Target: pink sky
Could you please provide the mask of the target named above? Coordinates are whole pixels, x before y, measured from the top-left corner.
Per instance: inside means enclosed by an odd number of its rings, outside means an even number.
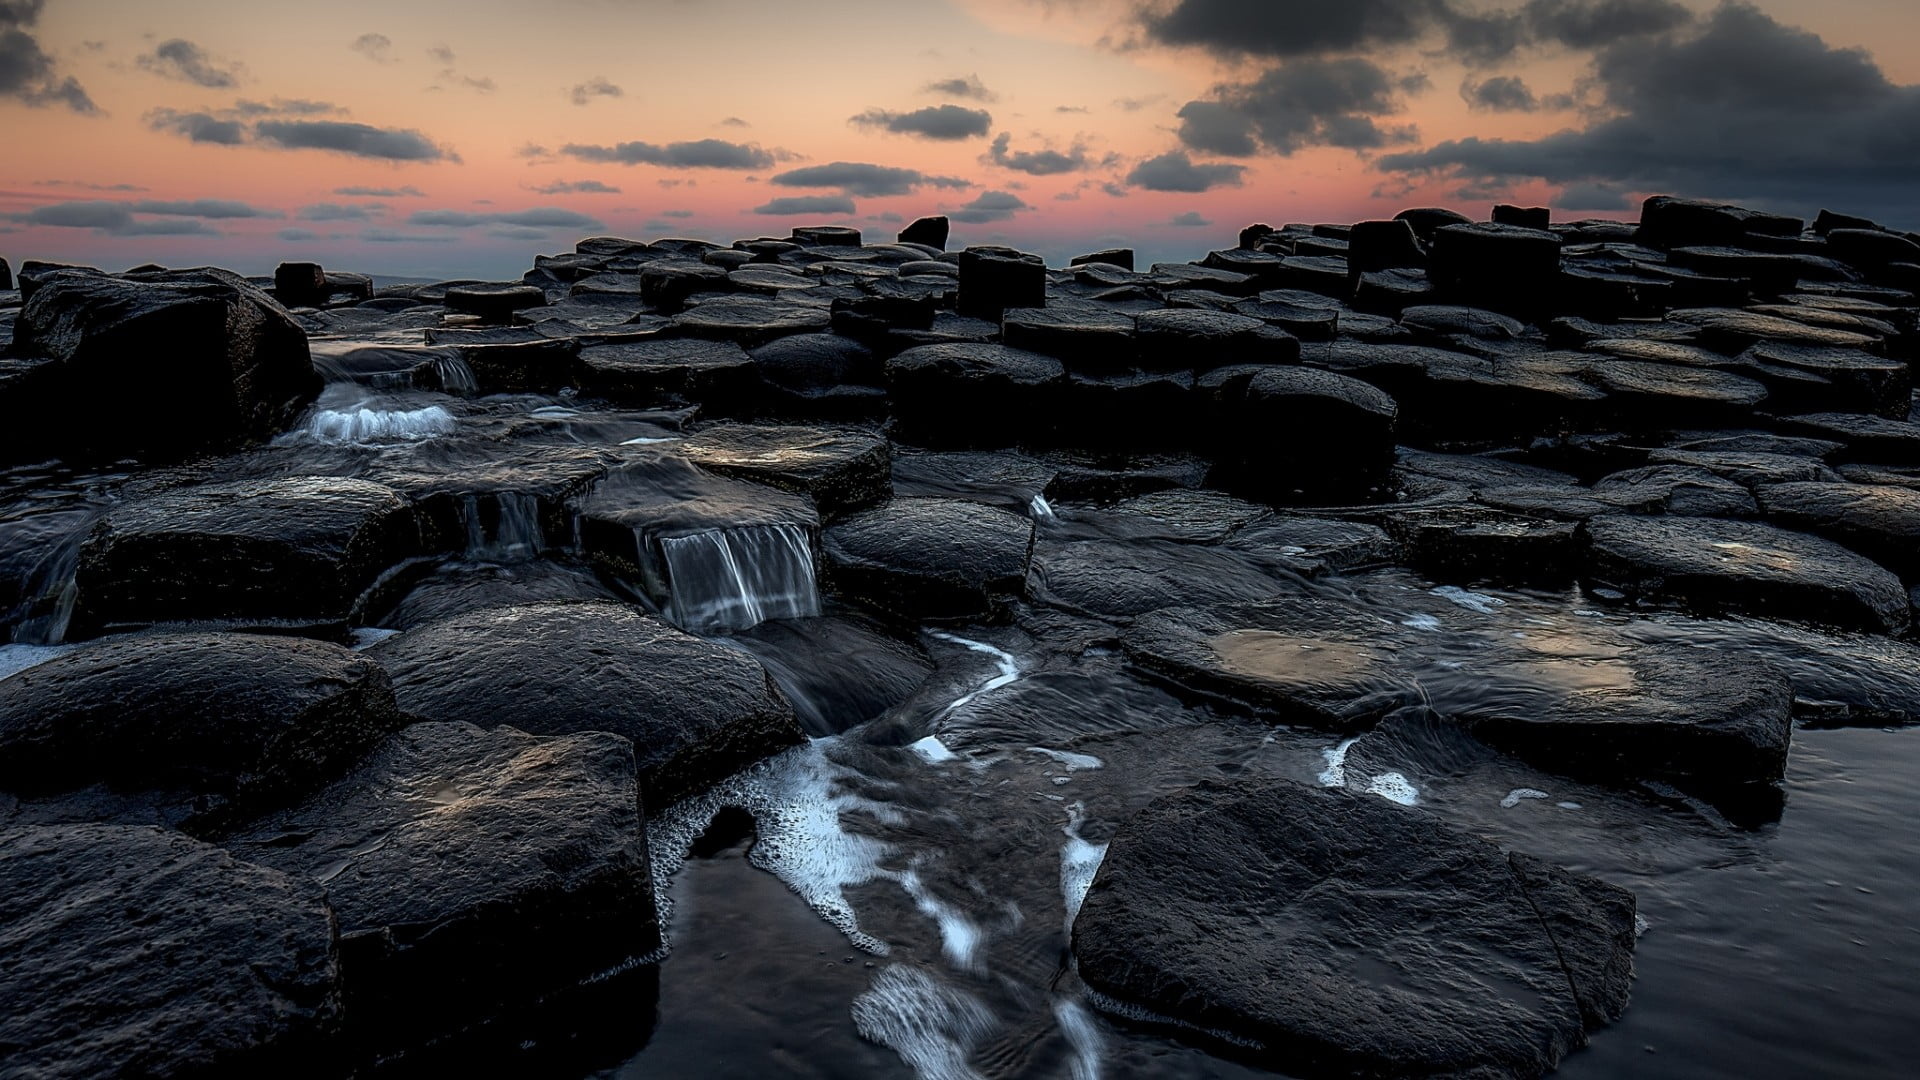
[[[46,61],[23,82],[0,71],[0,110],[10,151],[0,163],[0,256],[120,265],[212,262],[260,274],[282,259],[313,258],[340,269],[432,276],[517,276],[536,252],[567,250],[580,235],[783,236],[794,224],[847,223],[888,239],[904,219],[939,211],[988,220],[955,221],[954,244],[1004,241],[1061,260],[1075,251],[1126,242],[1150,258],[1195,258],[1253,221],[1351,221],[1436,202],[1483,215],[1493,197],[1570,207],[1565,216],[1619,215],[1640,194],[1708,182],[1679,164],[1605,178],[1609,210],[1587,185],[1516,175],[1488,178],[1382,167],[1399,155],[1470,137],[1524,141],[1595,128],[1624,110],[1596,63],[1604,49],[1535,37],[1494,63],[1464,60],[1440,26],[1419,37],[1297,52],[1291,40],[1243,50],[1231,35],[1185,44],[1152,20],[1188,9],[1211,18],[1259,6],[1187,0],[823,0],[486,0],[299,4],[262,0],[16,0],[26,17],[0,33],[27,34]],[[1355,59],[1393,78],[1391,91],[1350,112],[1392,134],[1375,147],[1346,147],[1330,123],[1291,146],[1267,140],[1230,154],[1181,127],[1187,103],[1233,99],[1215,87],[1252,85],[1265,74]],[[1889,88],[1874,107],[1919,121],[1920,41],[1910,0],[1759,0],[1748,69],[1768,63],[1767,42],[1813,41],[1807,62],[1853,62],[1839,49],[1864,48]],[[794,186],[777,178],[840,162],[914,171],[919,186]],[[970,130],[947,139],[887,130],[887,119],[943,105]],[[1698,18],[1663,30],[1661,41],[1683,43],[1716,34],[1746,49],[1711,3],[1687,2]],[[1524,82],[1532,109],[1469,107],[1467,90],[1498,77]],[[1784,165],[1758,201],[1810,213],[1824,193],[1790,186]],[[854,212],[757,213],[778,198],[850,200]],[[1201,171],[1173,184],[1143,164],[1173,152]],[[563,149],[641,144],[628,165]],[[1522,0],[1460,1],[1461,12],[1523,13]],[[1268,0],[1267,10],[1325,8],[1329,0]],[[1667,4],[1680,0],[1564,0],[1568,5]],[[93,111],[53,92],[71,77]],[[1277,108],[1312,111],[1299,89]],[[737,169],[696,163],[730,153]]]

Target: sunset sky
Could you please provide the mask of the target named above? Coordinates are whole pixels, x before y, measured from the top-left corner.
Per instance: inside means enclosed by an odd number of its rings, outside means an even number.
[[[1920,228],[1920,1],[1902,0],[794,0],[343,0],[0,0],[0,255],[108,265],[215,263],[258,274],[287,258],[392,275],[517,277],[536,253],[569,250],[580,235],[782,237],[796,224],[848,223],[884,239],[922,213],[954,217],[954,244],[1008,242],[1062,262],[1075,251],[1130,243],[1148,260],[1195,258],[1253,221],[1351,221],[1435,203],[1482,215],[1493,200],[1552,205],[1562,217],[1629,215],[1645,193],[1674,192],[1808,214],[1825,205]]]

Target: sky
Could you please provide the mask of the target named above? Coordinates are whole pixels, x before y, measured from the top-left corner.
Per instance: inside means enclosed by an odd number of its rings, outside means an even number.
[[[1646,194],[1675,193],[1809,215],[1824,206],[1920,229],[1920,0],[406,0],[0,0],[0,257],[124,266],[217,264],[257,275],[288,259],[383,275],[510,277],[584,236],[784,237],[797,224],[851,224],[882,240],[921,214],[953,219],[953,246],[999,242],[1042,253],[1056,266],[1076,252],[1129,244],[1147,261],[1196,259],[1252,222],[1350,222],[1438,204],[1483,218],[1494,201],[1553,206],[1557,218],[1631,217]]]

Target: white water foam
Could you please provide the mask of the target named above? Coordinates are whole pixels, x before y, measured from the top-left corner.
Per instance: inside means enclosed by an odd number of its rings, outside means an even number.
[[[957,760],[959,755],[945,745],[937,736],[930,735],[908,745],[908,749],[930,763],[937,764]]]
[[[1101,1062],[1105,1052],[1105,1039],[1091,1012],[1077,1000],[1066,997],[1056,997],[1052,1005],[1057,1024],[1074,1050],[1074,1057],[1069,1064],[1069,1080],[1099,1080],[1101,1073]]]
[[[1334,747],[1322,751],[1326,766],[1318,776],[1319,783],[1325,787],[1344,787],[1346,783],[1345,758],[1351,747],[1358,742],[1358,737],[1353,737],[1343,741]]]
[[[1056,519],[1056,513],[1042,494],[1036,494],[1031,499],[1028,507],[1030,515],[1035,521],[1050,521]]]
[[[1374,776],[1366,784],[1365,791],[1401,805],[1413,806],[1418,804],[1418,790],[1403,774],[1396,771]]]
[[[1063,830],[1068,839],[1061,849],[1061,884],[1065,913],[1066,934],[1071,937],[1073,924],[1108,850],[1108,844],[1094,844],[1084,839],[1079,831],[1084,823],[1084,804],[1074,803],[1068,807],[1069,820]]]
[[[308,422],[306,434],[319,442],[358,444],[388,441],[415,441],[453,432],[457,422],[453,414],[443,406],[433,405],[411,410],[384,410],[363,406],[341,409],[316,409]]]
[[[815,616],[821,613],[813,553],[806,530],[790,524],[702,532],[688,536],[661,538],[660,545],[669,576],[669,618],[682,629],[695,633],[746,630],[766,620]]]
[[[1040,754],[1062,764],[1069,772],[1100,769],[1104,764],[1100,758],[1090,755],[1035,746],[1027,747],[1028,752]]]
[[[1544,800],[1550,797],[1549,793],[1535,789],[1527,788],[1520,788],[1511,790],[1500,802],[1500,807],[1510,809],[1516,807],[1524,800]]]
[[[350,630],[350,647],[356,651],[365,649],[397,635],[400,631],[386,628],[368,627],[360,627]]]
[[[919,1080],[981,1080],[981,1075],[968,1064],[973,1048],[996,1026],[992,1015],[976,997],[941,982],[922,969],[892,963],[876,974],[868,990],[855,999],[851,1009],[857,1032],[867,1040],[893,1049],[914,1071]]]
[[[1416,613],[1409,616],[1402,621],[1402,625],[1415,629],[1425,631],[1436,631],[1441,628],[1441,624],[1435,616],[1425,613]]]
[[[981,695],[1011,683],[1020,677],[1021,671],[1017,659],[1010,653],[984,642],[963,638],[943,631],[927,630],[928,636],[995,657],[996,673],[972,691],[960,697],[948,705],[940,715],[944,717],[953,713]]]
[[[886,821],[898,816],[889,808],[840,789],[840,782],[853,774],[829,759],[824,751],[836,741],[830,737],[799,746],[761,762],[700,795],[669,808],[649,823],[648,834],[653,863],[657,905],[665,935],[672,906],[668,886],[694,844],[724,807],[740,807],[754,818],[758,835],[747,862],[774,875],[855,946],[874,955],[887,955],[888,944],[863,932],[844,892],[849,887],[895,876],[879,866],[891,849],[878,839],[845,830],[842,813],[860,811]]]
[[[941,935],[943,952],[952,966],[959,970],[976,974],[985,972],[980,953],[984,938],[983,932],[960,910],[935,896],[920,877],[917,866],[921,860],[917,860],[899,875],[900,884],[922,913],[935,922]]]
[[[1506,606],[1506,601],[1496,597],[1474,592],[1455,586],[1440,586],[1432,589],[1431,593],[1464,608],[1483,614],[1492,614],[1497,608]]]

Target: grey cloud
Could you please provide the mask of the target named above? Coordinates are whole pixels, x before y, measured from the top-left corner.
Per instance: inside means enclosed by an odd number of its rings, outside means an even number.
[[[1310,146],[1329,146],[1366,151],[1415,139],[1412,128],[1382,126],[1376,119],[1401,111],[1400,94],[1424,87],[1424,76],[1395,76],[1370,61],[1357,58],[1324,59],[1304,58],[1267,70],[1251,82],[1216,86],[1212,98],[1188,102],[1179,112],[1181,141],[1194,150],[1236,157],[1251,156],[1259,147],[1284,156]]]
[[[199,199],[175,201],[143,200],[130,205],[133,213],[213,219],[280,218],[285,216],[281,211],[256,207],[234,200]]]
[[[367,242],[382,243],[448,243],[455,242],[455,237],[443,234],[412,234],[383,229],[369,229],[360,233],[360,239]]]
[[[244,99],[237,100],[230,113],[247,117],[276,116],[313,116],[345,112],[340,108],[330,103],[305,99],[288,99],[275,97],[270,104]]]
[[[569,144],[561,148],[561,153],[582,160],[599,163],[633,165],[642,164],[679,168],[707,168],[745,170],[769,168],[778,160],[776,154],[753,144],[739,144],[716,139],[658,144],[636,141],[609,146]]]
[[[986,191],[971,201],[947,213],[953,221],[970,224],[980,224],[1011,220],[1018,211],[1032,209],[1030,205],[1012,193],[1003,191]]]
[[[139,56],[135,61],[142,69],[167,78],[193,83],[203,87],[217,89],[234,87],[238,81],[238,65],[217,63],[204,49],[190,41],[176,38],[162,42],[150,53]]]
[[[1567,185],[1553,202],[1557,207],[1568,210],[1603,211],[1617,211],[1630,209],[1632,204],[1628,194],[1615,187],[1602,183],[1580,183]]]
[[[988,111],[947,104],[903,112],[873,109],[850,118],[849,122],[857,126],[937,140],[954,141],[987,135],[992,125],[992,117]]]
[[[377,63],[386,63],[391,62],[392,41],[384,34],[370,32],[361,35],[348,47],[353,51],[357,52]]]
[[[1204,227],[1213,225],[1213,221],[1205,218],[1198,211],[1189,211],[1175,214],[1167,224],[1177,227]]]
[[[768,182],[778,186],[839,188],[846,195],[856,197],[880,197],[906,194],[924,186],[953,189],[973,186],[963,178],[926,175],[916,170],[865,163],[842,161],[790,170],[770,177]]]
[[[688,219],[695,216],[694,211],[677,209],[662,211],[660,216],[665,218],[682,219]]]
[[[580,106],[588,105],[597,98],[606,97],[619,98],[624,96],[624,90],[604,77],[596,76],[574,86],[568,91],[568,95],[573,104]]]
[[[1067,152],[1048,149],[1033,151],[1012,151],[1010,147],[1011,133],[1001,132],[992,142],[987,160],[1001,167],[1037,176],[1056,175],[1080,171],[1090,167],[1085,145],[1076,141]]]
[[[1524,80],[1516,76],[1497,76],[1476,83],[1470,80],[1461,86],[1461,95],[1471,108],[1492,111],[1536,111],[1541,104]]]
[[[83,181],[61,180],[41,180],[33,182],[35,186],[46,187],[63,187],[94,191],[133,192],[142,192],[151,190],[143,186],[127,183],[103,184]]]
[[[260,140],[288,149],[314,149],[373,159],[400,161],[459,161],[458,156],[433,142],[417,130],[385,129],[350,121],[299,121],[273,120],[256,123],[253,134]]]
[[[531,189],[537,193],[549,195],[574,193],[589,194],[620,194],[621,189],[596,180],[555,181],[545,185],[535,186]]]
[[[314,222],[369,221],[381,215],[387,209],[381,204],[352,204],[318,203],[301,208],[296,215],[299,219]]]
[[[44,0],[0,0],[0,98],[10,98],[31,106],[63,105],[76,113],[95,114],[100,111],[78,81],[71,76],[61,77],[52,58],[46,53],[30,30],[37,22],[44,7]]]
[[[443,65],[450,65],[456,62],[456,53],[446,44],[442,43],[428,47],[425,51],[428,57]]]
[[[107,201],[79,201],[45,205],[24,213],[5,215],[6,219],[23,225],[65,228],[86,228],[102,234],[117,236],[168,235],[220,235],[198,217],[167,215],[156,221],[143,221],[136,218],[134,209],[129,204]]]
[[[1149,37],[1164,44],[1201,47],[1218,53],[1289,58],[1406,44],[1419,40],[1438,24],[1449,10],[1446,0],[1293,0],[1287,4],[1270,0],[1180,0],[1169,9],[1145,11],[1140,18]]]
[[[218,118],[205,112],[180,112],[166,107],[150,111],[144,119],[150,129],[181,136],[193,142],[223,145],[239,145],[245,141],[246,131],[243,124],[235,120]]]
[[[1247,167],[1229,163],[1194,163],[1184,151],[1175,150],[1141,162],[1125,177],[1129,185],[1154,191],[1192,193],[1204,192],[1213,188],[1241,185]]]
[[[276,235],[280,240],[290,242],[303,242],[318,239],[318,234],[308,229],[294,227],[280,230]]]
[[[998,100],[998,95],[986,87],[975,73],[962,77],[957,77],[940,80],[928,84],[923,88],[926,92],[939,94],[951,97],[991,103]]]
[[[333,194],[350,197],[424,197],[424,193],[411,185],[399,187],[382,187],[350,186],[333,189]]]
[[[1596,55],[1593,80],[1608,116],[1582,130],[1569,130],[1532,140],[1462,139],[1379,159],[1378,167],[1393,172],[1509,182],[1533,178],[1577,188],[1599,184],[1619,191],[1662,191],[1750,201],[1804,212],[1823,202],[1916,224],[1912,178],[1920,172],[1920,139],[1900,135],[1920,131],[1920,87],[1895,85],[1864,51],[1830,47],[1810,32],[1782,25],[1750,4],[1726,3],[1714,11],[1695,32],[1613,46]]]
[[[485,225],[515,226],[524,228],[543,229],[559,228],[596,229],[605,227],[602,222],[588,215],[558,207],[538,207],[517,211],[494,213],[478,213],[450,210],[423,210],[412,213],[407,220],[409,225],[457,228],[468,228]]]
[[[853,214],[856,208],[853,199],[844,195],[807,195],[779,197],[753,209],[753,213],[765,215],[822,214]]]
[[[736,116],[729,116],[718,122],[721,126],[745,128],[752,126],[745,120]]]
[[[536,227],[514,226],[503,226],[487,230],[487,235],[495,238],[521,240],[545,240],[548,233],[544,230]]]
[[[1673,0],[1531,0],[1524,11],[1535,38],[1579,49],[1596,49],[1631,39],[1656,35],[1679,29],[1693,20],[1693,12]]]

